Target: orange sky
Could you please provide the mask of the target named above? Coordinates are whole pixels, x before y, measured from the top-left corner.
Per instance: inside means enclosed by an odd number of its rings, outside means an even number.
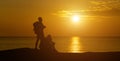
[[[47,34],[51,34],[54,36],[120,36],[120,8],[120,1],[118,0],[51,0],[53,1],[49,0],[0,0],[0,36],[32,36],[34,35],[33,31],[33,27],[32,25],[36,20],[37,22],[37,17],[39,16],[43,17],[44,22],[43,22],[46,26],[45,33]],[[70,14],[68,13],[75,13],[80,14],[81,17],[81,21],[78,23],[72,23],[71,19],[70,18]]]

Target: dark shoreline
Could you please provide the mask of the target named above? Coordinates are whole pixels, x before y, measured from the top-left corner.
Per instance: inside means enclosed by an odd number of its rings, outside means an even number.
[[[79,53],[66,53],[52,52],[53,53],[46,52],[42,52],[39,50],[32,49],[28,48],[17,48],[19,49],[15,49],[0,51],[0,61],[120,61],[120,52],[93,52]]]

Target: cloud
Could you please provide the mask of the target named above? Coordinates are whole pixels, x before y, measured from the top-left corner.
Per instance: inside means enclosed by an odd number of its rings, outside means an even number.
[[[111,10],[103,11],[104,14],[112,16],[120,16],[120,9],[116,8],[112,8]]]
[[[108,10],[98,11],[100,10],[92,10],[88,9],[90,10],[86,10],[72,11],[64,10],[58,11],[54,13],[51,14],[59,17],[69,17],[75,14],[82,15],[82,17],[103,17],[107,16],[105,17],[116,16],[120,16],[120,9],[118,8],[112,8]]]
[[[52,13],[52,15],[55,15],[61,17],[67,17],[71,16],[75,14],[80,14],[81,11],[68,10],[61,10],[59,11],[55,12],[57,13]]]
[[[93,0],[88,3],[91,3],[90,8],[81,10],[80,9],[76,11],[72,10],[74,11],[70,10],[61,10],[57,12],[53,13],[53,15],[56,15],[60,17],[69,17],[69,16],[74,14],[75,13],[81,14],[84,15],[97,16],[120,16],[120,0],[98,0],[100,1],[96,0]]]
[[[92,11],[92,10],[88,12],[88,13],[92,15],[105,16],[120,16],[120,9],[116,8],[110,8],[112,9],[101,11]]]
[[[105,16],[120,16],[120,0],[99,0],[101,1],[95,0],[90,1],[91,4],[90,9],[86,10],[88,11],[85,11],[92,15],[96,15]]]
[[[92,4],[91,9],[96,10],[102,10],[100,11],[109,10],[115,8],[120,8],[120,1],[118,0],[106,0],[102,1],[104,0],[96,1],[94,0],[89,2]]]

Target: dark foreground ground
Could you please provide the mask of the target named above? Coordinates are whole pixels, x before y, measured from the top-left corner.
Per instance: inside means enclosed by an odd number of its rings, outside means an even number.
[[[38,50],[27,48],[20,48],[18,49],[8,50],[4,51],[0,51],[0,61],[120,61],[120,52],[97,52],[95,53],[96,52],[92,53],[94,52],[80,53],[59,53],[55,52],[49,53],[42,52]]]

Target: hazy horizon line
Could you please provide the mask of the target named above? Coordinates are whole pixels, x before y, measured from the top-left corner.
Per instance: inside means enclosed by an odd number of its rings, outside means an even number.
[[[54,37],[113,37],[120,38],[120,36],[51,36]],[[33,37],[33,38],[37,36],[0,36],[0,38],[12,37],[10,38],[14,37],[12,38],[18,37],[22,38],[23,37],[29,37],[27,38],[32,37]]]

